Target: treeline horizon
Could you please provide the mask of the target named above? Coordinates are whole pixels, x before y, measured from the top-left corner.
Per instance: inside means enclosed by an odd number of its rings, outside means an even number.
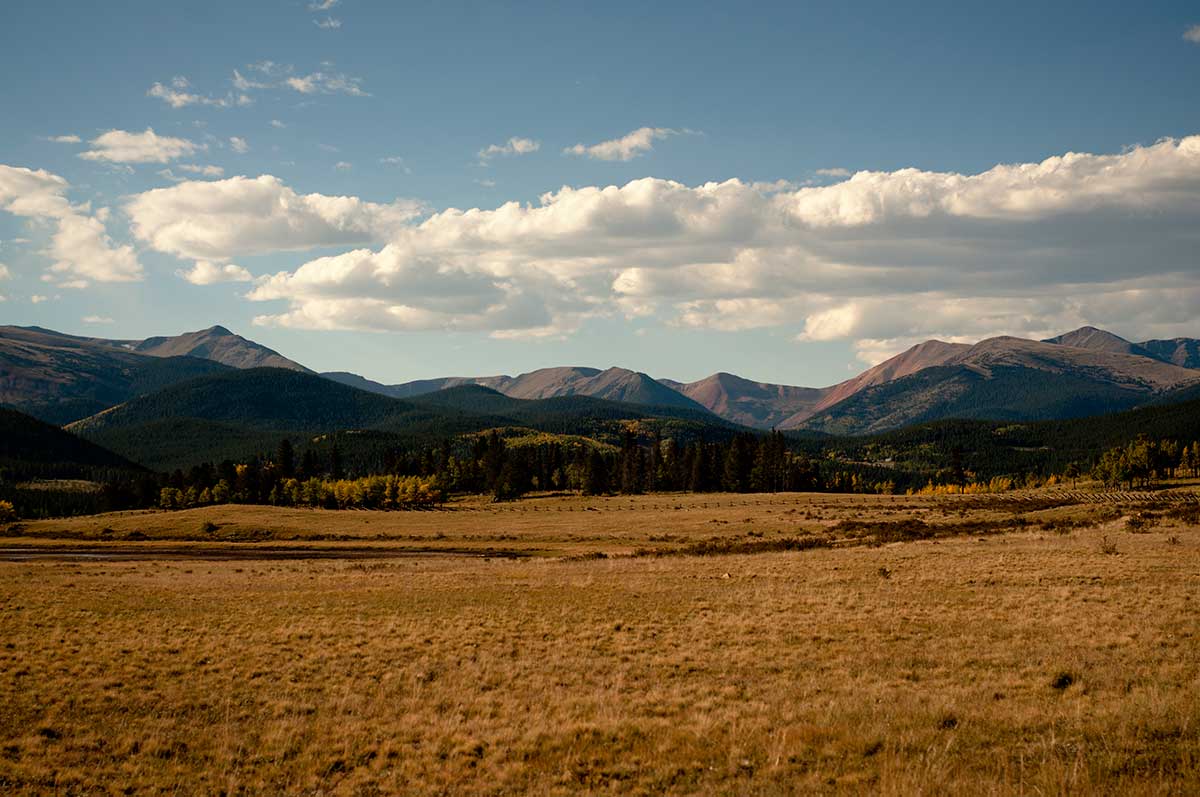
[[[329,508],[398,509],[425,507],[443,502],[451,494],[485,494],[498,501],[513,500],[532,492],[572,491],[588,495],[632,495],[661,492],[725,493],[813,492],[894,494],[903,493],[991,493],[1092,479],[1109,487],[1152,486],[1155,479],[1172,478],[1181,470],[1200,475],[1200,443],[1184,444],[1169,440],[1154,441],[1142,436],[1128,445],[1104,452],[1090,468],[1073,462],[1057,473],[983,477],[963,467],[959,456],[932,476],[896,480],[897,474],[879,466],[813,458],[792,449],[783,434],[739,435],[724,443],[698,442],[678,447],[673,440],[652,439],[648,445],[628,431],[619,447],[590,444],[577,438],[563,444],[549,434],[512,446],[495,430],[455,444],[447,440],[395,460],[392,474],[358,473],[346,468],[336,442],[323,457],[312,447],[299,455],[286,437],[272,457],[255,457],[242,464],[227,460],[215,466],[208,463],[170,474],[153,504],[165,509],[180,509],[217,503],[238,503]]]
[[[272,450],[159,474],[129,465],[41,462],[0,461],[0,499],[12,502],[22,517],[45,517],[164,506],[176,508],[226,502],[306,506],[396,508],[431,502],[378,497],[378,487],[349,486],[375,476],[412,477],[422,481],[426,495],[485,494],[501,501],[540,491],[575,491],[592,495],[667,492],[768,492],[801,491],[850,493],[995,492],[1091,477],[1109,487],[1145,485],[1163,473],[1200,471],[1200,447],[1192,437],[1132,435],[1134,429],[1195,432],[1195,402],[1075,421],[1033,424],[969,421],[934,422],[868,438],[840,438],[746,431],[715,439],[676,437],[672,428],[638,421],[622,421],[603,436],[549,433],[514,426],[443,437],[438,443],[401,443],[381,433],[348,431],[300,437],[302,448],[293,444],[294,434],[283,432]],[[55,479],[93,480],[93,485],[53,485]]]
[[[538,442],[511,445],[495,430],[454,444],[451,440],[394,458],[390,474],[358,473],[347,467],[336,442],[323,455],[311,447],[298,457],[291,441],[285,438],[271,458],[256,457],[245,463],[204,464],[169,475],[162,489],[201,496],[205,490],[230,502],[346,507],[346,501],[296,499],[296,485],[366,481],[383,475],[422,479],[444,494],[486,494],[497,500],[512,500],[534,491],[577,491],[587,495],[636,494],[659,492],[892,492],[897,487],[884,468],[838,468],[791,451],[783,434],[738,435],[725,442],[696,442],[680,447],[671,439],[642,442],[633,432],[624,433],[620,447],[591,444],[577,440],[561,443],[544,434]],[[374,503],[367,501],[348,504],[359,507]]]

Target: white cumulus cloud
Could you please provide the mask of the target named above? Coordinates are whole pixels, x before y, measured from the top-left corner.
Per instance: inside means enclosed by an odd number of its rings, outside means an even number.
[[[95,161],[105,161],[115,163],[165,163],[178,158],[191,156],[199,149],[204,149],[187,139],[158,135],[149,126],[144,132],[138,133],[120,130],[110,130],[91,140],[91,149],[79,154],[80,158]]]
[[[195,262],[191,269],[178,271],[178,275],[190,283],[202,286],[225,282],[248,282],[254,279],[248,270],[241,266],[232,263],[222,264],[214,263],[210,261],[201,260]]]
[[[514,156],[532,153],[540,150],[540,142],[532,139],[514,136],[502,144],[492,144],[478,151],[477,156],[481,164],[485,164],[493,158],[499,156]]]
[[[297,193],[274,176],[265,175],[255,178],[241,176],[212,181],[189,181],[135,195],[126,206],[134,235],[155,250],[187,259],[221,261],[240,256],[384,241],[421,212],[421,205],[409,199],[386,204],[368,202],[355,197]]]
[[[105,229],[106,209],[93,211],[88,204],[72,205],[66,197],[70,186],[64,178],[46,171],[0,165],[0,208],[11,214],[49,225],[52,229],[48,245],[43,253],[54,260],[43,280],[79,287],[89,280],[104,282],[125,282],[141,280],[142,268],[131,246],[114,244]]]
[[[224,173],[224,169],[218,166],[212,165],[181,164],[177,167],[183,171],[193,174],[197,174],[206,177],[221,177]]]
[[[564,150],[564,153],[609,161],[628,161],[653,149],[654,142],[678,134],[682,131],[666,128],[642,127],[621,137],[591,145],[577,144]]]

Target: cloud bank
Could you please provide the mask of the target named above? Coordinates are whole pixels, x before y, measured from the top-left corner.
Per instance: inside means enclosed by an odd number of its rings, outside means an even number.
[[[839,183],[800,187],[729,180],[694,186],[648,177],[619,186],[564,187],[531,204],[509,202],[492,209],[450,209],[424,216],[415,203],[374,204],[353,197],[299,196],[273,176],[181,184],[139,195],[128,206],[136,236],[154,249],[187,258],[220,262],[242,254],[350,245],[356,248],[259,279],[248,298],[284,305],[260,316],[259,323],[308,328],[376,330],[467,329],[508,337],[568,334],[590,316],[650,316],[678,326],[731,330],[775,328],[804,341],[851,340],[867,361],[929,337],[1051,333],[1073,323],[1135,325],[1159,335],[1180,331],[1200,317],[1200,135],[1102,155],[1071,152],[1036,163],[1002,164],[977,174],[902,169],[890,172],[859,171]]]

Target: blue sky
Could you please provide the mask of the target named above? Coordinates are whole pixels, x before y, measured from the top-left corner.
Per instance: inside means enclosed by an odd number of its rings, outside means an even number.
[[[320,370],[351,370],[387,382],[451,374],[515,373],[553,364],[620,365],[688,381],[720,369],[767,381],[823,386],[926,337],[971,340],[992,334],[1045,335],[1090,322],[1136,338],[1199,333],[1200,97],[1200,9],[1185,3],[994,4],[773,4],[377,3],[343,0],[319,10],[307,2],[105,4],[45,2],[5,9],[0,38],[4,122],[0,132],[0,311],[5,322],[132,339],[223,324]]]

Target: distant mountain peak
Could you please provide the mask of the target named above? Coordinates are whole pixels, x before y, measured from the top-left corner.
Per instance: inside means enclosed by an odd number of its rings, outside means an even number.
[[[728,372],[720,371],[713,374],[705,380],[700,381],[711,381],[726,385],[738,385],[751,384],[753,381]]]
[[[238,335],[220,324],[209,328],[173,336],[161,336],[148,338],[142,341],[131,341],[127,343],[136,352],[152,356],[190,356],[211,360],[240,369],[260,367],[274,367],[310,373],[309,369],[298,363],[261,344]]]
[[[1043,341],[1047,343],[1121,354],[1130,354],[1139,356],[1155,358],[1153,354],[1139,345],[1108,331],[1090,325],[1086,325],[1077,329]]]
[[[1114,341],[1132,345],[1130,341],[1106,330],[1090,325],[1085,325],[1076,329],[1042,341],[1046,343],[1053,343],[1061,345],[1074,345],[1074,342],[1103,341]],[[1085,348],[1088,346],[1079,346]]]
[[[719,416],[743,425],[765,429],[774,428],[786,419],[813,406],[823,396],[823,389],[757,382],[722,370],[692,383],[682,383],[670,380],[656,380],[661,384],[668,386]]]
[[[334,380],[390,396],[408,398],[467,384],[481,385],[511,398],[531,400],[577,395],[628,403],[683,408],[703,412],[706,408],[675,389],[659,382],[644,373],[614,366],[604,369],[576,366],[559,366],[539,369],[515,376],[463,377],[447,377],[422,380],[396,385],[383,385],[351,374],[331,373],[325,375]]]
[[[960,356],[972,348],[969,344],[951,343],[935,339],[931,339],[918,344],[880,363],[851,379],[825,389],[819,401],[783,421],[780,428],[798,428],[810,417],[835,405],[868,388],[893,381],[931,367],[943,365]]]
[[[42,328],[0,327],[0,402],[56,424],[68,422],[103,410],[136,395],[179,381],[226,369],[221,363],[192,357],[151,357],[140,354],[128,342],[70,336]]]

